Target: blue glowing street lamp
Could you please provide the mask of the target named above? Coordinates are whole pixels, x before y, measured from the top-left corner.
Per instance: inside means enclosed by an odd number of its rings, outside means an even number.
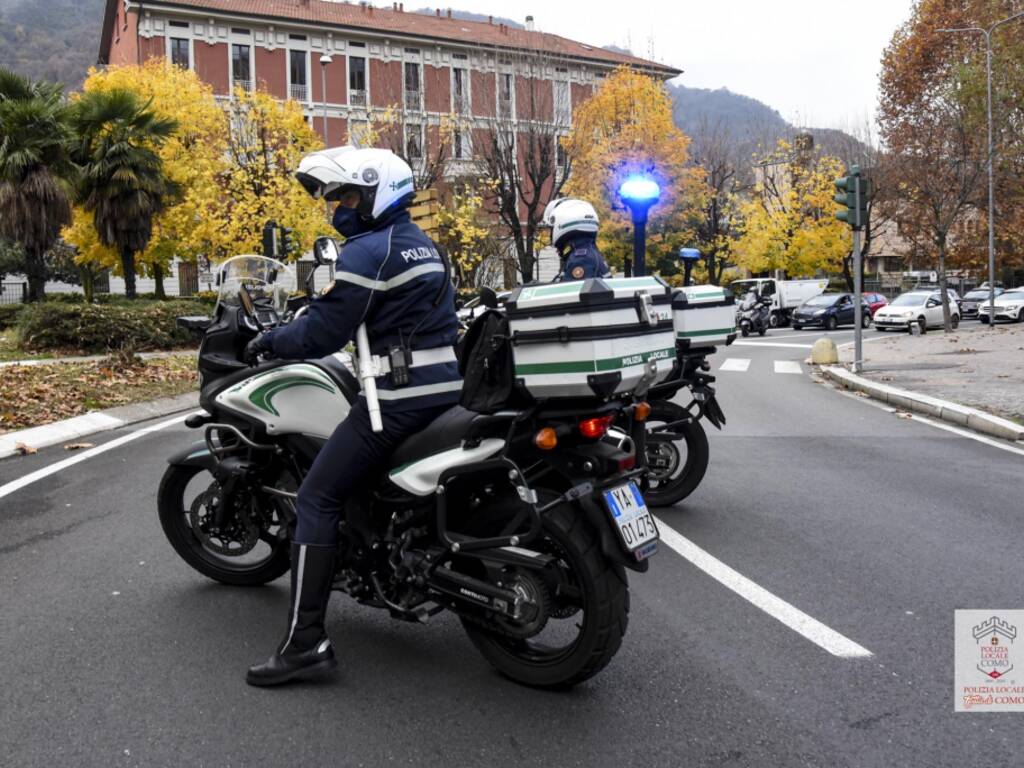
[[[634,260],[626,260],[626,276],[645,276],[645,252],[646,226],[649,210],[660,198],[660,188],[655,180],[646,176],[630,176],[619,186],[619,195],[630,210],[634,227]]]

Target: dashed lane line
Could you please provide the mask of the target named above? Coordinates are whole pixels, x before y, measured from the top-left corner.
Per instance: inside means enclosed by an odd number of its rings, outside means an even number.
[[[775,373],[788,374],[794,374],[801,375],[803,372],[800,364],[798,361],[786,360],[774,360],[774,369]]]
[[[874,656],[871,651],[817,620],[752,581],[716,558],[664,523],[660,518],[656,518],[662,542],[704,572],[781,623],[834,656],[849,659],[868,658]]]
[[[743,358],[726,358],[718,369],[720,371],[725,371],[746,372],[750,366],[751,360]]]
[[[190,414],[185,413],[173,418],[129,433],[94,448],[88,449],[71,457],[47,466],[0,486],[0,499],[42,479],[95,456],[123,445],[144,436],[181,422]]]

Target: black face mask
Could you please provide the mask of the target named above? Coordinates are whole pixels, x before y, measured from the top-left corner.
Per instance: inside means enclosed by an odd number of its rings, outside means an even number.
[[[346,238],[353,237],[368,230],[368,228],[363,221],[356,210],[339,205],[336,209],[333,216],[332,224],[339,233]]]

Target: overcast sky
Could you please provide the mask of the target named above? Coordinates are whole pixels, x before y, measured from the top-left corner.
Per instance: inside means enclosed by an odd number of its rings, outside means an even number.
[[[685,70],[679,82],[691,87],[724,88],[753,97],[778,110],[786,120],[801,126],[848,128],[863,123],[866,115],[875,113],[879,60],[895,29],[909,17],[913,0],[861,0],[855,3],[814,0],[627,0],[621,3],[604,0],[519,0],[462,0],[451,7],[514,18],[522,23],[528,13],[534,16],[539,29],[599,45],[614,44],[631,48],[637,55],[648,56],[652,45],[654,58]]]

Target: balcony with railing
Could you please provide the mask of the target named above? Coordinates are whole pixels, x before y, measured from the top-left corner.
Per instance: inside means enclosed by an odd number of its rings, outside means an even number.
[[[503,96],[498,98],[498,117],[505,119],[511,119],[513,116],[513,102],[511,97],[507,96]]]
[[[465,115],[470,114],[470,101],[467,95],[463,94],[455,94],[453,98],[453,109],[456,114]]]
[[[354,89],[349,91],[349,102],[350,106],[365,107],[367,104],[367,94],[366,90],[358,90]]]
[[[309,96],[309,90],[307,85],[303,84],[291,84],[289,90],[289,95],[292,100],[303,102],[307,101]]]
[[[233,87],[241,89],[248,92],[252,92],[254,88],[254,84],[252,80],[248,79],[235,78],[233,81]]]

